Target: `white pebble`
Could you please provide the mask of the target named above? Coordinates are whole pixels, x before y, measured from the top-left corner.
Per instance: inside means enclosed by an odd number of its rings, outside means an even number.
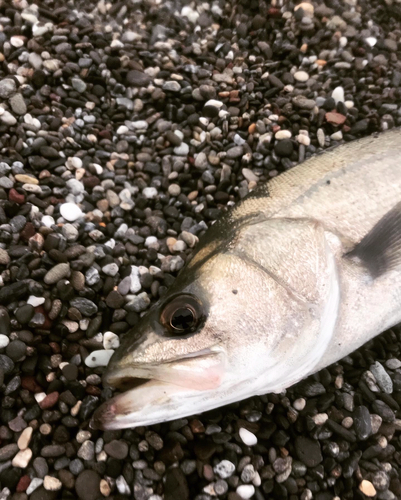
[[[152,187],[147,187],[143,189],[142,194],[148,199],[154,199],[158,196],[158,192],[156,188]]]
[[[183,142],[181,145],[174,148],[174,154],[180,156],[187,156],[189,152],[189,145]]]
[[[37,307],[45,303],[45,298],[43,297],[37,297],[32,295],[28,297],[27,304],[29,304],[33,306],[33,307]]]
[[[13,467],[22,468],[22,469],[26,468],[28,464],[32,457],[32,450],[28,448],[27,449],[19,451],[15,456],[12,461],[12,465]]]
[[[117,489],[121,495],[125,495],[127,496],[131,494],[131,492],[130,488],[125,479],[124,476],[120,475],[116,480],[116,485]]]
[[[328,416],[327,413],[319,413],[315,415],[312,418],[316,425],[322,425],[328,420]]]
[[[52,227],[55,223],[55,221],[53,217],[49,215],[46,215],[42,217],[41,221],[43,225],[49,228]]]
[[[0,334],[0,349],[2,349],[6,347],[9,343],[10,340],[9,339],[6,335],[2,334]]]
[[[127,133],[129,129],[128,128],[128,127],[124,125],[120,125],[122,126],[118,127],[117,132],[118,135],[122,135]]]
[[[132,127],[138,130],[143,130],[148,128],[148,124],[146,121],[142,120],[138,120],[138,121],[131,122]]]
[[[18,36],[13,36],[10,38],[10,42],[13,47],[19,48],[23,46],[24,44],[24,42],[22,38]]]
[[[210,100],[206,102],[205,106],[212,106],[220,109],[223,105],[223,102],[214,99],[210,99]]]
[[[277,133],[276,131],[275,138],[278,140],[288,139],[291,138],[292,134],[291,131],[287,130],[279,130]]]
[[[305,146],[309,146],[311,141],[309,136],[303,134],[299,134],[296,138],[299,143]]]
[[[32,493],[43,484],[43,479],[39,478],[33,478],[28,487],[26,491],[26,493],[28,496]]]
[[[38,404],[45,399],[46,395],[46,393],[42,392],[34,394],[34,397],[36,401]]]
[[[136,266],[131,266],[131,275],[130,273],[131,280],[130,293],[134,294],[138,292],[141,288],[140,275],[139,268]]]
[[[343,87],[339,86],[335,88],[332,93],[332,97],[335,101],[336,105],[339,102],[344,102],[344,91]]]
[[[226,479],[231,476],[235,471],[235,466],[231,461],[227,460],[223,460],[217,464],[213,469],[216,474],[222,479]]]
[[[331,134],[330,138],[333,140],[338,141],[342,139],[343,137],[342,131],[341,130],[336,132],[332,134]]]
[[[307,72],[303,71],[296,71],[294,75],[295,80],[299,81],[300,82],[305,82],[309,79],[309,75]]]
[[[297,398],[293,403],[293,408],[298,411],[302,411],[305,408],[306,404],[306,400],[303,398]]]
[[[148,236],[145,241],[144,246],[147,247],[147,248],[152,246],[158,244],[158,240],[157,237],[153,236]]]
[[[245,500],[250,499],[255,493],[255,487],[252,485],[241,485],[237,487],[236,492],[239,496]]]
[[[70,170],[74,169],[78,169],[82,168],[83,164],[82,159],[78,157],[68,157],[67,161],[66,162],[66,167],[70,169]]]
[[[256,436],[251,432],[244,428],[240,428],[239,431],[239,435],[244,444],[248,446],[252,446],[256,445],[258,441]]]
[[[350,109],[354,107],[354,102],[350,100],[348,100],[344,102],[345,105],[347,109]]]
[[[96,350],[91,353],[85,360],[86,367],[87,366],[91,368],[103,366],[107,366],[112,355],[113,355],[114,351],[115,350]]]
[[[374,47],[375,46],[377,42],[377,38],[373,37],[367,37],[365,40],[368,44],[369,45],[372,47]]]
[[[116,349],[119,347],[120,343],[119,337],[114,333],[109,331],[104,333],[103,339],[103,343],[104,349],[108,350],[111,349]]]
[[[242,138],[239,134],[235,134],[234,137],[234,143],[237,145],[241,146],[241,145],[245,144],[246,140]]]
[[[81,209],[74,203],[65,203],[61,205],[60,209],[60,213],[62,217],[66,220],[70,222],[73,222],[77,220],[84,215]]]

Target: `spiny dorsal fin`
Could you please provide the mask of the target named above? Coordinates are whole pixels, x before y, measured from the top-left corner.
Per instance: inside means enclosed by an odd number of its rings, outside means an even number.
[[[360,259],[368,269],[371,275],[375,278],[388,271],[392,270],[401,265],[401,201],[382,218],[351,252],[346,255],[349,257],[355,257]]]

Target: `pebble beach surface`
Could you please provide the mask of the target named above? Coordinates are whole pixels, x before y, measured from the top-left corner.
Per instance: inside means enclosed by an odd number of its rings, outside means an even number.
[[[401,330],[387,332],[345,359],[279,395],[254,398],[201,415],[146,428],[103,432],[88,428],[94,410],[112,393],[101,385],[101,374],[120,338],[170,286],[203,232],[218,216],[256,186],[330,146],[401,125],[401,4],[394,0],[332,0],[310,3],[247,1],[125,0],[110,2],[43,0],[34,5],[24,0],[0,0],[0,500],[104,499],[167,500],[257,499],[327,500],[376,498],[382,500],[401,498]]]

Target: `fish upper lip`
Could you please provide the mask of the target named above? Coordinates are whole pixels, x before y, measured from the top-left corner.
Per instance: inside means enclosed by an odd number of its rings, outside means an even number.
[[[122,379],[142,380],[146,381],[153,380],[158,380],[163,383],[163,380],[158,377],[152,376],[152,370],[154,371],[156,367],[167,366],[174,363],[191,359],[217,355],[221,353],[217,345],[210,348],[206,348],[199,351],[189,353],[178,357],[172,360],[163,361],[159,363],[145,364],[138,363],[138,364],[133,363],[131,366],[122,368],[117,365],[117,366],[110,370],[106,370],[104,377],[104,383],[112,387],[118,388]],[[135,374],[135,369],[143,371]],[[169,381],[169,384],[173,385],[175,384]]]

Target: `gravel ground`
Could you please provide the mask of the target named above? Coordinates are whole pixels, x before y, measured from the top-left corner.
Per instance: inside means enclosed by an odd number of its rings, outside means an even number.
[[[206,414],[148,428],[105,433],[88,429],[91,414],[111,393],[100,384],[108,352],[119,345],[119,336],[135,325],[150,304],[164,294],[208,225],[252,188],[327,147],[401,124],[401,4],[396,1],[338,0],[300,4],[251,0],[186,1],[128,0],[108,2],[46,0],[33,5],[24,0],[0,0],[0,276],[0,499],[26,500],[128,498],[137,500],[284,499],[316,500],[377,498],[383,500],[401,499],[401,373],[400,330],[387,332],[354,354],[282,394],[250,399]]]

